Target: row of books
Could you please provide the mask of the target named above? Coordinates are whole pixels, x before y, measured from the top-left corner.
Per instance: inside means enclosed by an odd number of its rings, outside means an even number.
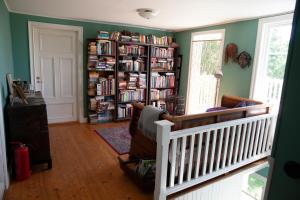
[[[128,118],[132,116],[133,110],[133,106],[130,104],[119,104],[118,107],[118,118]]]
[[[175,79],[174,73],[166,73],[163,75],[159,75],[161,74],[154,72],[156,73],[152,73],[151,78],[151,88],[170,88],[174,87]]]
[[[173,58],[174,56],[174,48],[164,48],[156,47],[152,47],[151,50],[151,56],[153,57],[168,58]]]
[[[93,70],[91,69],[106,70],[114,70],[114,67],[116,62],[115,58],[109,57],[101,57],[99,60],[98,57],[95,55],[89,55],[88,60],[88,69]]]
[[[97,38],[102,39],[110,39],[118,41],[130,42],[145,43],[159,45],[163,45],[168,46],[166,45],[171,45],[173,41],[173,38],[170,36],[164,36],[160,37],[153,35],[148,35],[136,34],[132,34],[128,31],[126,32],[130,34],[123,35],[119,32],[113,32],[110,34],[109,32],[105,31],[98,31],[97,36]]]
[[[119,101],[123,102],[134,101],[144,101],[146,99],[145,96],[146,92],[145,91],[147,90],[143,89],[137,89],[135,90],[120,90],[119,95]]]
[[[102,96],[115,95],[115,80],[113,76],[114,75],[110,75],[106,78],[107,77],[94,78],[90,78],[88,85],[88,95],[91,96],[97,96],[95,95]]]
[[[113,55],[114,53],[114,49],[112,45],[113,43],[112,41],[104,40],[97,40],[97,54],[100,55]]]
[[[89,121],[91,124],[95,124],[99,122],[101,122],[110,121],[114,119],[114,115],[113,112],[107,112],[103,113],[90,113],[89,116]]]
[[[174,60],[172,59],[163,59],[155,58],[151,58],[151,69],[155,71],[155,70],[159,71],[159,70],[163,71],[161,70],[173,70],[174,64]]]
[[[113,110],[115,109],[114,103],[114,99],[112,98],[106,98],[102,96],[97,96],[94,98],[90,98],[89,101],[89,110],[93,111],[97,113],[101,113]]]
[[[122,71],[145,71],[145,61],[141,58],[139,58],[135,60],[129,59],[119,60],[119,70]]]
[[[127,55],[144,56],[145,54],[145,48],[144,46],[132,45],[122,45],[118,47],[120,55]]]
[[[154,100],[165,99],[173,95],[174,95],[174,90],[172,89],[156,90],[158,89],[151,89],[151,100]]]
[[[119,72],[118,75],[119,81],[118,85],[120,90],[124,90],[129,89],[133,90],[138,89],[142,89],[146,88],[146,74],[140,73],[141,74],[133,73],[128,73],[128,74],[123,72]]]

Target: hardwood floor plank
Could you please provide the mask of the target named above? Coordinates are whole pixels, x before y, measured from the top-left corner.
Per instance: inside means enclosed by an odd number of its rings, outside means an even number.
[[[51,152],[54,167],[50,170],[45,170],[41,171],[41,166],[35,167],[31,177],[27,180],[20,182],[12,182],[5,196],[5,200],[29,200],[33,199],[38,200],[114,200],[148,200],[153,199],[152,194],[143,193],[127,176],[125,176],[119,166],[117,158],[117,153],[104,141],[95,133],[95,129],[100,128],[104,128],[120,126],[127,126],[129,122],[121,122],[117,123],[108,123],[95,125],[72,123],[49,125]]]

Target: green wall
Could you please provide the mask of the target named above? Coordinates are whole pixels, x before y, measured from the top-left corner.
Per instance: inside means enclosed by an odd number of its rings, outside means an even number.
[[[0,86],[3,92],[0,94],[3,99],[3,104],[5,103],[5,99],[7,95],[7,91],[6,76],[7,73],[13,73],[13,67],[12,48],[11,37],[10,22],[10,18],[9,13],[3,0],[0,0]]]
[[[227,24],[203,28],[193,29],[188,31],[178,32],[174,34],[175,37],[180,46],[179,51],[183,56],[183,61],[181,78],[180,91],[181,95],[186,95],[187,82],[188,78],[189,58],[190,50],[191,36],[192,32],[205,31],[219,29],[225,29],[225,39],[224,48],[229,43],[236,43],[240,52],[245,51],[249,52],[253,60],[255,49],[258,22],[257,18],[256,20],[251,20]],[[237,95],[243,97],[249,97],[252,71],[252,62],[250,68],[242,69],[238,65],[234,63],[230,63],[226,64],[223,63],[222,68],[224,76],[221,80],[220,96],[224,94]]]
[[[64,20],[60,19],[27,15],[14,13],[10,13],[11,27],[13,41],[12,42],[13,47],[14,61],[14,77],[22,80],[26,80],[30,81],[30,68],[28,36],[28,21],[32,21],[50,23],[60,24],[67,25],[79,26],[83,27],[83,37],[84,41],[83,48],[83,69],[87,68],[86,67],[87,44],[86,41],[87,38],[95,38],[98,30],[109,31],[109,32],[127,30],[133,32],[138,32],[144,34],[153,34],[158,36],[169,35],[173,35],[173,33],[153,29],[149,29],[133,27],[118,25],[112,25],[100,23],[87,22],[71,20]],[[86,70],[83,70],[84,73],[83,75],[84,79],[83,91],[86,95]],[[86,97],[84,100],[85,105],[87,105],[86,102]]]

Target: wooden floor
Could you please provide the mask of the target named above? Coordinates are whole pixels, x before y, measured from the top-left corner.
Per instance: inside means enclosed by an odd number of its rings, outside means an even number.
[[[29,200],[33,199],[38,200],[69,200],[73,199],[88,200],[92,199],[95,200],[149,200],[153,198],[151,194],[146,194],[141,191],[132,183],[130,179],[126,177],[120,169],[118,164],[117,155],[93,130],[102,127],[109,127],[126,125],[124,122],[122,123],[110,123],[98,125],[92,125],[75,123],[51,125],[49,126],[51,147],[51,151],[53,162],[53,169],[44,171],[35,171],[28,180],[21,182],[13,182],[5,195],[5,200]]]

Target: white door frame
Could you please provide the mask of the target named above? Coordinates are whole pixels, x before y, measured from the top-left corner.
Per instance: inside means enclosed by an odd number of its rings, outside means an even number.
[[[0,86],[0,152],[1,150],[0,154],[3,164],[3,166],[0,166],[0,173],[3,174],[4,180],[4,190],[7,190],[9,186],[9,176],[7,166],[6,147],[5,140],[6,142],[5,135],[4,121],[3,112],[3,104],[2,100],[5,98],[2,98],[2,90]],[[0,191],[0,199],[2,199],[5,191]]]
[[[293,13],[289,14],[272,17],[265,18],[259,19],[257,32],[257,36],[255,52],[251,81],[250,92],[249,97],[250,99],[254,99],[254,91],[257,86],[256,87],[256,83],[258,78],[257,74],[264,68],[262,66],[265,59],[265,57],[264,59],[265,53],[261,51],[267,44],[266,36],[266,32],[264,32],[264,28],[265,28],[269,29],[271,26],[285,24],[293,19]]]
[[[222,61],[224,50],[225,33],[225,29],[217,29],[213,30],[206,31],[192,32],[191,35],[190,48],[189,63],[189,67],[187,81],[186,96],[185,113],[186,115],[188,112],[188,104],[189,98],[191,94],[190,95],[189,88],[191,83],[190,82],[191,73],[192,69],[192,63],[193,45],[193,36],[201,34],[208,34],[217,33],[221,33],[222,35],[221,53],[220,57],[221,57],[219,65],[220,65],[220,69],[222,70]],[[218,99],[219,93],[217,90],[216,99]],[[218,90],[220,89],[220,87],[216,89]],[[220,79],[216,80],[219,81],[220,81]]]
[[[30,65],[31,83],[35,85],[35,79],[34,58],[35,54],[34,56],[33,32],[34,28],[48,28],[60,30],[64,30],[75,31],[77,34],[77,64],[76,68],[77,74],[76,80],[77,84],[76,86],[77,90],[77,104],[78,108],[77,115],[77,121],[82,122],[80,123],[84,123],[88,120],[84,117],[84,106],[83,83],[83,31],[83,27],[78,26],[64,25],[47,23],[43,23],[39,22],[29,21],[28,23],[29,41],[30,61]]]

